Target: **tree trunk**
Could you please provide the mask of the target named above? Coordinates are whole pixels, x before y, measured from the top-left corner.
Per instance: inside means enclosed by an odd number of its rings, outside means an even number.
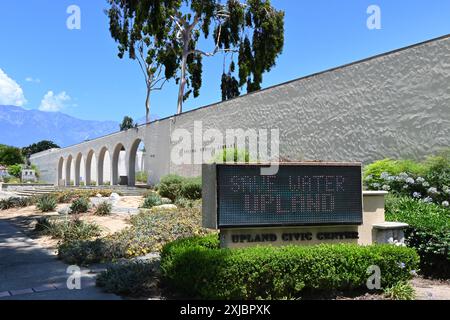
[[[177,114],[178,114],[182,113],[182,109],[184,92],[186,83],[186,68],[187,56],[184,52],[182,59],[181,72],[180,84],[179,87],[178,99]]]
[[[148,86],[147,88],[146,100],[145,104],[146,108],[146,123],[149,123],[150,121],[150,96],[151,90]]]

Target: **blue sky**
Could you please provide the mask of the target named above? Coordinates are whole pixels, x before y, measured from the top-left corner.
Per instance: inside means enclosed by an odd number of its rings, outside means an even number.
[[[24,0],[4,1],[0,2],[0,94],[0,102],[15,101],[29,109],[55,110],[61,108],[62,112],[84,119],[107,120],[121,120],[125,114],[138,119],[144,115],[145,86],[137,62],[118,58],[116,45],[109,35],[107,18],[102,11],[107,7],[106,0]],[[263,88],[313,73],[440,36],[450,33],[450,0],[344,0],[271,0],[274,6],[285,11],[285,46],[275,68],[264,76]],[[199,98],[187,100],[183,110],[189,110],[221,100],[220,77],[222,71],[222,57],[204,58],[203,84]],[[173,80],[160,91],[152,94],[152,113],[162,117],[176,113],[177,87]],[[74,4],[81,8],[81,30],[70,30],[66,28],[67,7]],[[368,6],[375,4],[381,8],[381,30],[369,30],[366,25]],[[213,47],[209,41],[201,47],[207,50]]]

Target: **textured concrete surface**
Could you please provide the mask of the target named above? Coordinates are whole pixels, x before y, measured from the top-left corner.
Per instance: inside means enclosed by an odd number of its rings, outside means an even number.
[[[81,269],[81,290],[69,290],[66,283],[69,275],[66,271],[68,266],[57,259],[55,254],[43,248],[27,237],[11,224],[4,220],[0,220],[0,300],[9,299],[88,299],[86,300],[94,299],[111,300],[120,299],[116,295],[103,293],[99,288],[95,287],[95,274],[86,269]]]
[[[177,141],[171,142],[171,134],[177,129],[186,129],[193,135],[194,121],[202,121],[203,129],[219,129],[225,137],[226,129],[280,129],[280,155],[282,159],[303,160],[360,161],[365,163],[386,157],[399,158],[420,158],[450,145],[450,35],[438,39],[283,84],[225,102],[202,108],[176,116],[156,121],[144,126],[58,150],[48,151],[31,156],[31,161],[39,166],[42,180],[56,183],[59,177],[70,177],[70,164],[75,160],[75,171],[79,171],[80,161],[85,161],[94,153],[99,160],[107,149],[111,153],[112,171],[117,167],[117,159],[122,145],[126,151],[126,164],[130,169],[128,175],[131,185],[134,179],[134,156],[136,144],[143,140],[147,151],[145,164],[152,182],[157,182],[161,176],[170,173],[179,173],[185,175],[200,175],[202,165],[177,165],[170,161],[170,153]],[[190,155],[203,146],[188,145],[183,152]],[[113,180],[117,183],[117,172],[112,172]],[[205,142],[203,147],[210,144]]]

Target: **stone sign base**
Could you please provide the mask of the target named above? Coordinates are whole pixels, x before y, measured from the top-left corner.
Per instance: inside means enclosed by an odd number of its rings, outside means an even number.
[[[263,245],[273,245],[277,246],[286,245],[315,245],[321,243],[337,244],[338,243],[352,243],[357,244],[359,237],[358,226],[326,226],[322,227],[318,226],[310,227],[272,227],[268,228],[220,229],[220,239],[221,247],[226,248],[236,248]]]

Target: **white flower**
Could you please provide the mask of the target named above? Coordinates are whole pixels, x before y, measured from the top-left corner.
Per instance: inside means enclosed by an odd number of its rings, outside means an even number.
[[[432,203],[432,198],[430,197],[426,197],[426,198],[422,200],[426,203]]]
[[[388,191],[392,188],[388,185],[383,185],[382,188],[383,190]]]
[[[410,187],[407,185],[403,185],[402,189],[403,188],[404,189],[408,189]]]
[[[399,267],[403,269],[403,267],[404,269],[406,265],[404,264],[406,263],[401,262],[399,263]]]
[[[407,179],[409,176],[407,173],[403,172],[399,174],[399,178],[400,177],[404,179]]]
[[[390,176],[389,173],[385,172],[382,172],[380,176],[381,179],[386,179]]]
[[[377,188],[381,187],[380,186],[380,184],[378,183],[374,183],[373,182],[372,187]]]
[[[449,202],[447,201],[443,201],[442,204],[442,206],[447,207],[449,207]]]
[[[417,192],[414,192],[413,195],[414,198],[421,198],[421,193]]]
[[[426,181],[425,181],[421,184],[425,187],[429,187],[429,183]]]
[[[438,193],[437,188],[433,187],[430,187],[427,192],[430,194],[434,194]]]
[[[424,178],[420,177],[419,177],[416,179],[417,183],[421,184],[426,180]]]
[[[414,182],[415,182],[413,178],[409,177],[404,181],[409,184],[414,184]]]

